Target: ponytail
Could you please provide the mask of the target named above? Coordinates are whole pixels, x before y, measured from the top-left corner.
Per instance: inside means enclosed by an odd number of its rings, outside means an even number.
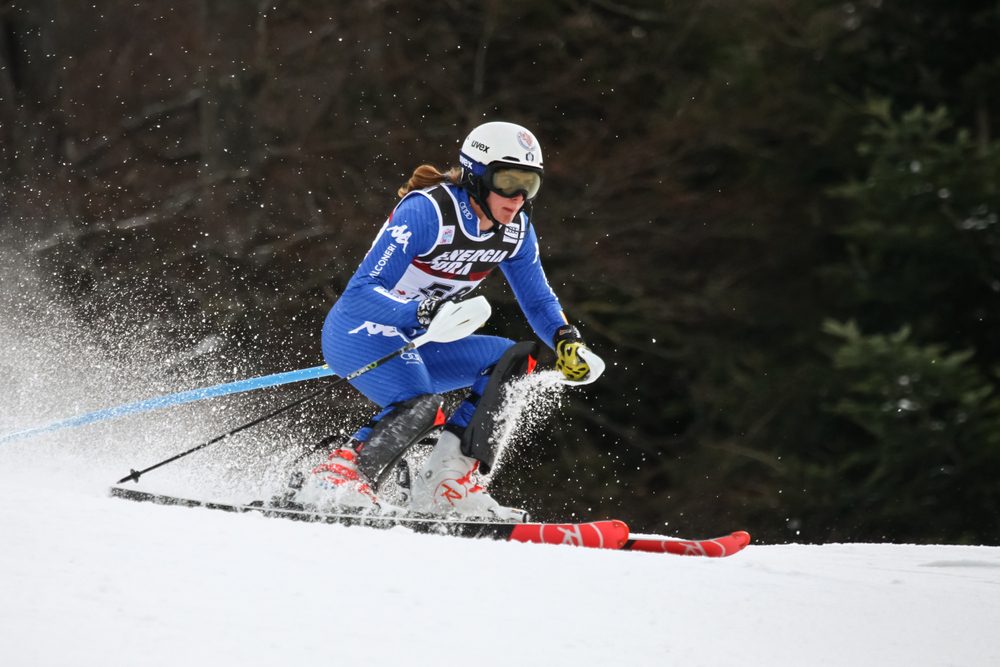
[[[447,181],[455,185],[460,185],[461,179],[461,168],[457,167],[453,167],[446,172],[442,172],[432,165],[424,164],[417,167],[413,172],[406,184],[399,188],[397,195],[401,197],[412,191],[433,186]]]

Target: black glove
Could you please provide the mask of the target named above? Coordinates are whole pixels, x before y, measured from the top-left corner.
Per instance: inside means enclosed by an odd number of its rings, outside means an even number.
[[[581,348],[587,348],[577,328],[571,325],[566,325],[558,329],[553,340],[554,345],[557,356],[556,369],[562,372],[567,379],[575,381],[580,381],[586,378],[591,370],[589,364],[577,354]]]
[[[440,308],[450,299],[442,299],[435,297],[429,297],[421,301],[418,306],[416,315],[419,325],[423,328],[427,328]]]

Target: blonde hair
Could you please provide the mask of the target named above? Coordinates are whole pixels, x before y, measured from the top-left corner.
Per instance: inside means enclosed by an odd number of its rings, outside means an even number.
[[[407,182],[397,190],[397,195],[401,197],[414,190],[430,187],[447,181],[455,185],[459,185],[461,181],[461,167],[453,167],[446,172],[442,172],[432,165],[428,164],[424,164],[419,166],[415,169]]]

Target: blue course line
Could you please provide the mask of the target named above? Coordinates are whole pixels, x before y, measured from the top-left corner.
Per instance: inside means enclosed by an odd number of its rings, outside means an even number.
[[[101,421],[119,418],[126,415],[150,411],[216,397],[324,377],[334,375],[327,365],[285,372],[171,394],[100,410],[69,418],[48,424],[0,436],[0,444],[58,430],[85,425]]]

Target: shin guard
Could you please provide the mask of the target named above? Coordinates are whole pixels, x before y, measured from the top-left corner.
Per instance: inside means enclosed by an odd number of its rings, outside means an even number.
[[[372,483],[376,490],[383,480],[382,478],[413,444],[420,440],[437,427],[444,425],[445,416],[442,410],[443,398],[436,394],[424,394],[393,405],[395,409],[380,420],[372,428],[372,436],[358,448],[358,468]]]
[[[461,439],[461,450],[464,455],[478,459],[481,463],[480,470],[485,474],[493,467],[497,453],[497,444],[494,438],[494,433],[504,385],[511,379],[533,372],[536,362],[538,345],[534,342],[520,342],[510,347],[496,364],[490,374],[490,378],[483,394],[479,396],[475,411],[469,424],[460,435]],[[474,394],[469,400],[477,400]]]

